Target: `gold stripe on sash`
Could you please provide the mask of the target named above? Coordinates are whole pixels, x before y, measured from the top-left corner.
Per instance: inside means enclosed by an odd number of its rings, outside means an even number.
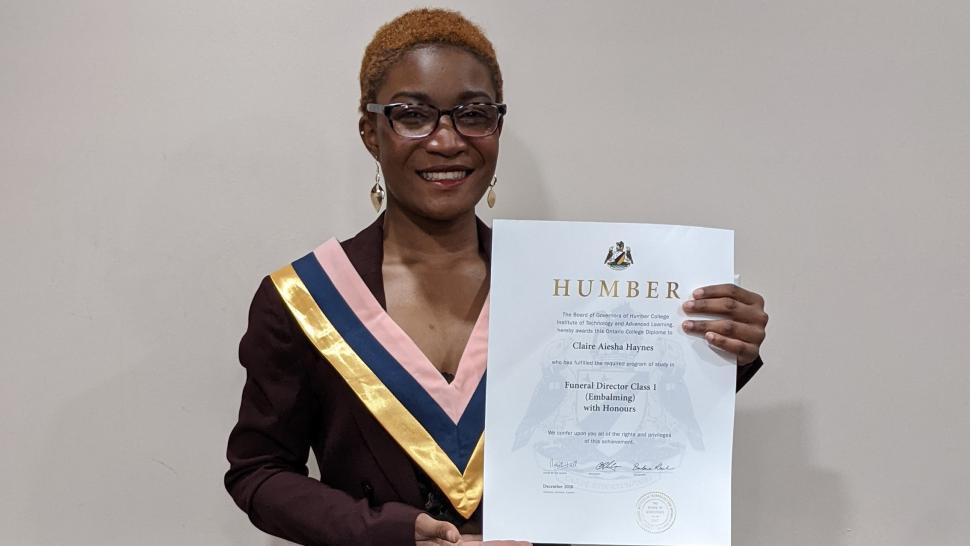
[[[435,440],[376,376],[342,337],[317,304],[292,266],[289,265],[270,275],[275,286],[304,332],[323,357],[334,367],[381,425],[436,484],[449,499],[459,514],[468,519],[481,502],[483,490],[483,442],[481,437],[473,450],[465,472],[461,473]]]

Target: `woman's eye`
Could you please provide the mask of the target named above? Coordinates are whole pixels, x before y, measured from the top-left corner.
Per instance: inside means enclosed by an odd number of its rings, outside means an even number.
[[[394,120],[404,123],[417,123],[426,122],[430,117],[426,112],[419,110],[409,109],[398,112],[394,116]]]
[[[462,111],[458,117],[462,122],[471,123],[480,123],[489,121],[494,118],[494,114],[489,110],[485,108],[470,108]]]

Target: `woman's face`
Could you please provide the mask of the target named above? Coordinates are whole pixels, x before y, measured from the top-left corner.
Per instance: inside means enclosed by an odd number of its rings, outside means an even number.
[[[449,116],[442,116],[434,132],[423,138],[406,138],[395,133],[384,115],[370,114],[363,117],[360,125],[362,137],[369,151],[380,162],[386,183],[389,207],[399,207],[425,218],[436,220],[449,220],[471,211],[487,189],[495,172],[501,126],[491,136],[472,138],[457,133]],[[384,82],[377,92],[376,101],[381,104],[398,103],[420,103],[447,110],[459,105],[475,102],[496,102],[496,94],[488,68],[472,54],[460,48],[448,46],[426,46],[408,52],[388,70]],[[441,172],[461,173],[457,179]]]

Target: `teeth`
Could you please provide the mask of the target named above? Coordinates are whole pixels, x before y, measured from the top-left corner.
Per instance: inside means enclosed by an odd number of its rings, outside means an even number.
[[[462,170],[460,171],[424,172],[419,174],[427,181],[449,180],[456,180],[464,178],[467,176],[469,171]]]

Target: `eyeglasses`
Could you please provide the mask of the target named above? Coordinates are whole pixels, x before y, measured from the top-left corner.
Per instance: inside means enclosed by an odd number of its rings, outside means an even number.
[[[382,114],[387,118],[392,128],[398,135],[409,138],[424,138],[433,133],[438,127],[441,116],[446,115],[451,118],[452,124],[458,133],[466,137],[476,138],[490,136],[497,130],[500,121],[507,111],[506,104],[486,103],[474,103],[459,105],[447,110],[441,110],[430,105],[401,103],[383,104],[369,103],[366,108],[368,112]]]

